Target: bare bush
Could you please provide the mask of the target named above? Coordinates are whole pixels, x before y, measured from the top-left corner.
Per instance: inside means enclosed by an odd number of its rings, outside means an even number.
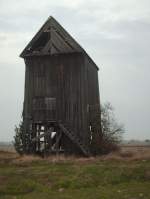
[[[119,149],[119,144],[122,138],[122,134],[124,133],[124,129],[123,125],[118,123],[115,117],[114,110],[111,104],[110,103],[106,103],[103,105],[101,105],[101,115],[97,115],[96,119],[95,117],[95,122],[94,127],[95,125],[95,130],[96,138],[94,144],[95,151],[94,151],[96,155],[101,154],[106,154]],[[101,119],[101,124],[100,121],[100,117]]]

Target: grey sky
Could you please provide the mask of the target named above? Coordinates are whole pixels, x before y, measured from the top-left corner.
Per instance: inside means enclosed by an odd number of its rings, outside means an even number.
[[[50,15],[56,18],[81,45],[88,53],[100,68],[99,77],[100,82],[101,102],[110,101],[115,108],[116,116],[119,121],[125,125],[126,132],[124,136],[126,140],[131,138],[140,139],[150,138],[150,94],[149,90],[150,80],[150,57],[149,53],[150,43],[150,0],[74,0],[45,0],[41,1],[33,0],[0,0],[0,91],[1,95],[0,102],[0,141],[5,141],[12,140],[14,133],[14,125],[18,123],[21,117],[24,88],[24,64],[22,59],[18,57],[19,54]]]

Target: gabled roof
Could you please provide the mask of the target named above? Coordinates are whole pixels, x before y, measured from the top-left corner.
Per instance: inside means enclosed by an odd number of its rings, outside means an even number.
[[[98,68],[91,58],[89,57],[85,51],[72,37],[55,19],[51,16],[50,16],[43,26],[41,28],[29,43],[20,55],[20,57],[24,58],[29,56],[38,55],[51,55],[55,54],[66,53],[81,52],[87,55],[90,60],[96,67],[98,70]]]

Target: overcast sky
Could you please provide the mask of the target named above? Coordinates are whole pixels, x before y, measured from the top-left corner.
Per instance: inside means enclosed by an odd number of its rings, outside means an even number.
[[[14,131],[14,125],[18,123],[21,117],[24,91],[24,61],[18,56],[37,31],[47,19],[51,15],[73,36],[92,58],[100,68],[99,75],[101,102],[109,101],[114,106],[117,119],[125,125],[126,131],[124,135],[124,139],[143,139],[150,138],[150,77],[150,0],[70,0],[44,0],[40,1],[34,0],[0,0],[0,141],[9,141],[13,139]]]

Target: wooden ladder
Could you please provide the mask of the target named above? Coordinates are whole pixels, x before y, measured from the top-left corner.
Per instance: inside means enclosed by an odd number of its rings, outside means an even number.
[[[60,128],[66,136],[70,138],[71,141],[75,144],[76,144],[76,147],[77,145],[85,156],[90,156],[90,152],[89,149],[84,145],[86,144],[83,144],[79,138],[75,135],[73,131],[70,130],[68,126],[63,124],[60,122],[58,123]]]

